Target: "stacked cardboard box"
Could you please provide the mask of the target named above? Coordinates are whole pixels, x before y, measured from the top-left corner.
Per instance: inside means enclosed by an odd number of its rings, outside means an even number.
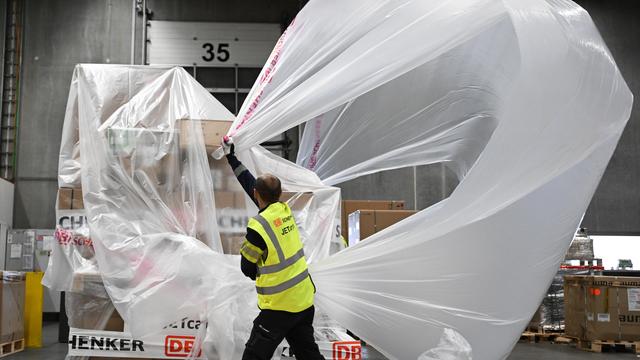
[[[70,327],[95,330],[124,331],[124,322],[122,318],[115,309],[106,291],[100,274],[96,273],[75,273],[73,277],[73,291],[65,293],[65,306],[67,310],[68,321]]]
[[[226,135],[232,123],[228,121],[212,120],[200,120],[199,123],[201,127],[205,147],[208,153],[211,153],[220,147],[222,137]],[[192,135],[194,131],[190,128],[192,120],[188,119],[183,119],[179,121],[180,133],[180,144],[182,145],[191,143],[193,139]]]
[[[357,210],[349,215],[349,246],[352,246],[359,242],[376,233],[416,213],[416,211],[410,210]]]
[[[404,201],[382,200],[343,200],[341,205],[341,233],[345,240],[345,241],[349,242],[348,226],[349,213],[350,214],[358,210],[404,210]]]
[[[83,196],[81,188],[68,188],[64,187],[58,189],[58,202],[57,209],[62,210],[80,209],[84,209]]]
[[[5,271],[0,271],[0,345],[24,338],[24,315],[25,293],[25,276],[23,272]]]
[[[571,275],[565,277],[564,283],[565,327],[565,333],[570,336],[589,341],[598,340],[631,341],[640,341],[640,277],[601,276],[583,275]]]

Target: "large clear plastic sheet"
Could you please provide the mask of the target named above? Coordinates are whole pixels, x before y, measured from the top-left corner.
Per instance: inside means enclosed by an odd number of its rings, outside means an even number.
[[[47,269],[42,281],[42,284],[53,290],[58,291],[76,292],[94,295],[99,297],[108,298],[103,289],[95,289],[92,287],[78,287],[78,282],[75,280],[77,276],[81,276],[85,274],[99,274],[93,246],[89,233],[89,227],[86,225],[76,229],[64,229],[58,226],[54,234],[55,244],[52,248],[52,250]]]
[[[394,359],[446,359],[450,358],[505,359],[535,311],[558,268],[624,128],[631,112],[632,96],[587,12],[572,2],[563,0],[446,1],[362,1],[310,1],[282,36],[229,132],[239,149],[253,146],[288,128],[307,122],[298,163],[315,171],[326,184],[334,184],[376,171],[445,161],[462,180],[449,198],[309,268],[319,289],[315,302],[329,315]]]
[[[281,178],[286,191],[313,193],[314,199],[297,217],[317,290],[317,307],[388,356],[397,359],[505,358],[537,308],[558,267],[628,119],[633,98],[587,13],[569,0],[394,1],[310,1],[280,39],[230,130],[242,161],[256,174],[271,172]],[[178,68],[155,73],[131,88],[109,78],[109,71],[130,72],[129,79],[140,79],[132,67],[113,68],[88,65],[76,68],[64,131],[79,125],[79,149],[69,136],[61,153],[62,184],[76,184],[79,169],[97,264],[109,296],[134,335],[145,336],[183,317],[198,317],[211,325],[200,333],[208,358],[238,359],[256,312],[253,284],[239,273],[239,257],[222,254],[220,224],[216,224],[215,185],[197,120],[179,130],[175,122],[182,119],[231,119],[231,115],[185,72]],[[462,181],[449,198],[330,257],[340,192],[329,185],[376,171],[445,161]],[[285,130],[308,121],[298,165],[280,159],[255,146]],[[180,141],[184,131],[193,133],[189,143]],[[247,215],[256,210],[247,203]]]

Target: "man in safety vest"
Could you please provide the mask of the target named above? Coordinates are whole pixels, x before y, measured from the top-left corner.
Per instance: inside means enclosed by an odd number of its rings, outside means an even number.
[[[256,281],[256,288],[260,313],[256,318],[242,358],[243,360],[270,359],[278,346],[285,337],[297,359],[309,360],[324,359],[315,341],[313,328],[314,308],[313,304],[315,287],[308,272],[302,244],[297,227],[290,208],[287,204],[279,201],[281,193],[281,184],[278,178],[269,174],[261,175],[256,179],[236,157],[234,153],[234,145],[226,139],[223,144],[227,159],[241,185],[260,210],[258,215],[249,220],[246,238],[241,248],[241,270],[248,277]]]

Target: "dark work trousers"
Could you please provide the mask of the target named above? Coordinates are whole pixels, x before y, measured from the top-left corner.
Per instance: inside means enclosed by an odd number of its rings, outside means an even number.
[[[290,346],[297,360],[324,360],[314,339],[314,332],[312,324],[314,316],[314,308],[312,305],[310,308],[298,313],[291,313],[282,311],[266,310],[262,310],[255,320],[249,339],[246,344],[242,359],[245,360],[266,360],[271,359],[275,350],[282,340],[286,339]]]

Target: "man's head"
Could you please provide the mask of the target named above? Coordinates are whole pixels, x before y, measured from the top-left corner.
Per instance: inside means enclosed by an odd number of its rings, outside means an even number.
[[[282,193],[280,180],[275,176],[271,174],[263,174],[257,178],[254,190],[254,196],[259,204],[260,208],[279,201],[281,193]]]

